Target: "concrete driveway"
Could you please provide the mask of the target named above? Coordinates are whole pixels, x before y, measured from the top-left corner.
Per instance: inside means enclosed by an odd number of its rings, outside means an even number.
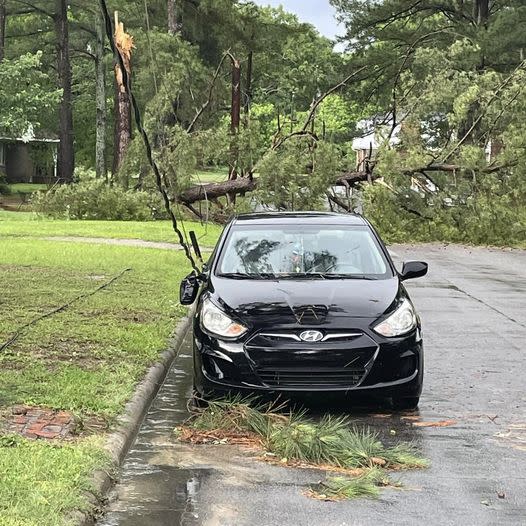
[[[526,252],[436,245],[391,247],[396,260],[424,259],[430,263],[429,277],[407,284],[423,319],[426,350],[426,380],[417,420],[424,422],[454,420],[456,424],[446,427],[417,427],[402,414],[350,413],[351,417],[378,430],[385,440],[414,440],[431,463],[429,470],[401,473],[404,490],[386,489],[379,500],[358,500],[334,503],[311,500],[302,494],[305,488],[324,477],[320,472],[276,467],[255,461],[231,446],[190,446],[177,443],[172,438],[173,427],[186,417],[186,400],[190,390],[191,357],[188,345],[183,347],[165,385],[148,414],[135,445],[126,459],[121,476],[100,526],[245,525],[269,526],[414,524],[467,525],[526,524]]]

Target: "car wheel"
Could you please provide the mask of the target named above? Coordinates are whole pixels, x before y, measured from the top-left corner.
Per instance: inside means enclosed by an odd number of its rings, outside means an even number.
[[[392,405],[395,410],[403,411],[404,410],[413,410],[417,408],[419,403],[419,397],[404,397],[400,398],[392,398]]]

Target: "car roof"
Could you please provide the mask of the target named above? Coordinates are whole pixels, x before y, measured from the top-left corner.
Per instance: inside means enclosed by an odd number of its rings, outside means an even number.
[[[257,213],[241,214],[235,217],[233,222],[241,224],[309,224],[344,225],[368,225],[362,216],[355,214],[342,214],[327,212],[270,212],[268,213]]]

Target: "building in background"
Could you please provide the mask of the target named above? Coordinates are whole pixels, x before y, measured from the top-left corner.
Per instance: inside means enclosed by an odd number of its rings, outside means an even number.
[[[0,175],[4,175],[7,183],[43,183],[48,184],[56,182],[57,174],[57,151],[59,140],[49,134],[38,136],[31,134],[31,136],[17,137],[10,137],[0,136]]]

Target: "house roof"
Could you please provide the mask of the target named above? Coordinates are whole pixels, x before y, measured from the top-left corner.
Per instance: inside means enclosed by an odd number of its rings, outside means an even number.
[[[352,144],[352,149],[356,151],[361,150],[377,150],[384,142],[387,138],[392,124],[392,120],[381,120],[378,118],[371,118],[363,120],[358,123],[358,129],[362,130],[362,135],[353,139]],[[395,145],[399,143],[400,124],[398,124],[390,137],[389,142],[390,145]],[[382,121],[382,125],[378,123]]]
[[[35,131],[33,126],[29,125],[26,131],[19,137],[2,133],[0,130],[0,141],[4,142],[8,142],[33,143],[59,143],[60,141],[54,133],[46,131]]]
[[[13,142],[29,144],[30,143],[60,143],[60,140],[55,138],[35,138],[29,139],[21,137],[20,138],[16,137],[8,137],[0,136],[0,142]]]

